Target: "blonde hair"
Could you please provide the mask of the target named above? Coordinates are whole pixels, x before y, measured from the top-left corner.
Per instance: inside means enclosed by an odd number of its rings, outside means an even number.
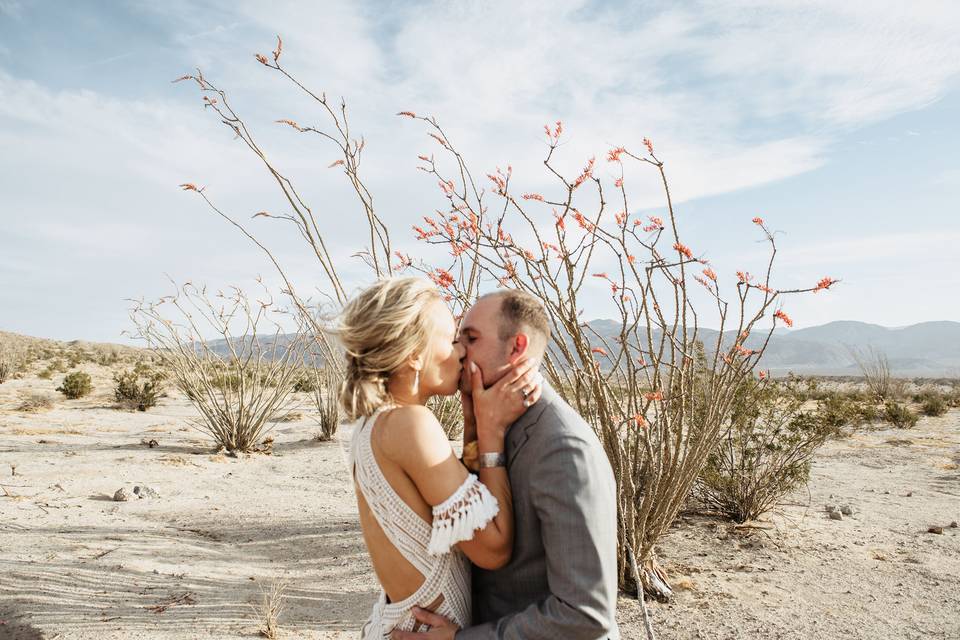
[[[383,279],[358,294],[347,304],[340,315],[336,332],[346,352],[347,366],[340,394],[340,403],[350,420],[371,415],[378,409],[392,400],[387,389],[387,380],[412,356],[425,348],[433,328],[424,311],[431,302],[443,300],[440,293],[430,282],[416,277]]]

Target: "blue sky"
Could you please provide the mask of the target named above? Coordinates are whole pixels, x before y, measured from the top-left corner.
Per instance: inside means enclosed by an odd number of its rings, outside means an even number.
[[[685,242],[708,255],[722,277],[738,269],[761,270],[764,254],[749,219],[760,214],[778,233],[778,286],[810,285],[826,275],[844,279],[834,290],[784,302],[798,328],[843,319],[898,326],[929,320],[960,320],[960,283],[954,249],[960,240],[960,10],[954,2],[607,2],[489,3],[39,2],[0,0],[0,329],[51,338],[123,341],[129,299],[168,294],[172,280],[250,286],[255,276],[275,277],[259,253],[176,184],[195,181],[237,218],[281,206],[267,175],[202,107],[195,87],[169,81],[198,67],[225,89],[277,161],[292,174],[331,226],[331,239],[345,265],[360,243],[358,230],[338,222],[357,213],[341,174],[326,169],[334,153],[273,123],[278,117],[317,123],[316,109],[253,60],[253,52],[269,53],[282,33],[286,66],[314,88],[347,98],[356,128],[368,139],[367,176],[382,215],[398,228],[394,240],[409,251],[418,247],[404,230],[441,203],[433,183],[415,170],[417,154],[429,149],[422,130],[393,116],[402,109],[437,115],[479,175],[511,162],[524,191],[544,189],[542,123],[563,119],[568,135],[560,163],[572,169],[617,144],[638,148],[644,135],[653,139],[670,172]],[[259,219],[256,229],[278,252],[302,288],[320,280],[315,265],[285,230]],[[638,179],[637,211],[656,211],[661,199],[648,180]]]

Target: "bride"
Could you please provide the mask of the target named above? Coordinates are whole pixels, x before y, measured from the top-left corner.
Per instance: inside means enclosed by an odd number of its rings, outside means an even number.
[[[504,437],[509,426],[538,399],[541,389],[532,363],[522,359],[492,387],[484,390],[480,369],[465,360],[465,350],[458,340],[456,324],[439,291],[428,282],[417,278],[384,279],[359,294],[343,310],[337,332],[347,354],[347,372],[339,401],[353,423],[350,458],[364,540],[382,590],[361,633],[362,639],[389,638],[391,630],[423,630],[410,611],[415,606],[439,613],[463,628],[471,623],[470,562],[486,569],[497,569],[509,563],[513,541],[513,515],[510,485],[503,460]],[[472,475],[455,454],[438,420],[424,404],[434,395],[451,396],[461,387],[466,434],[476,433],[480,465],[479,475]]]

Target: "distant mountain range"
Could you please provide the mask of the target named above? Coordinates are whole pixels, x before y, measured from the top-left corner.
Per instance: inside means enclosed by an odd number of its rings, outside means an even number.
[[[790,372],[806,375],[860,375],[860,370],[851,352],[867,355],[871,348],[886,355],[893,375],[904,377],[960,377],[960,322],[946,321],[933,321],[897,328],[892,328],[856,321],[835,321],[823,325],[797,330],[778,329],[774,332],[759,364],[760,369],[770,369],[774,375]],[[589,323],[601,336],[611,336],[618,326],[614,321],[597,320]],[[716,344],[717,330],[701,329],[699,333],[709,351]],[[744,345],[750,349],[761,346],[765,332],[754,332]],[[723,345],[730,346],[736,335],[736,331],[724,331]]]
[[[775,376],[792,372],[804,375],[856,376],[861,373],[852,354],[855,350],[865,355],[872,348],[886,355],[894,375],[905,377],[949,377],[960,378],[960,322],[946,321],[925,322],[905,327],[892,328],[856,321],[835,321],[823,325],[797,330],[776,329],[758,366],[762,369],[769,369]],[[613,344],[612,337],[617,334],[619,325],[612,320],[594,320],[589,323],[592,329]],[[709,352],[716,343],[717,330],[700,329],[700,336]],[[745,344],[749,348],[759,347],[765,332],[755,332]],[[211,348],[226,355],[225,344],[221,340],[208,343]],[[723,345],[729,346],[735,337],[735,331],[724,331]],[[280,336],[281,348],[290,341],[288,336]]]

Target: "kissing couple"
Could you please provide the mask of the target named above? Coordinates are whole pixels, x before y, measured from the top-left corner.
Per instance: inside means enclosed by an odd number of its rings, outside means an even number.
[[[346,352],[347,370],[339,401],[353,423],[349,457],[364,540],[382,590],[361,633],[362,640],[616,639],[617,537],[615,480],[603,448],[590,426],[537,373],[551,336],[547,313],[538,299],[524,291],[504,289],[483,296],[463,315],[459,328],[435,285],[420,278],[384,278],[352,299],[341,314],[337,333]],[[458,459],[439,421],[425,405],[432,396],[451,396],[459,390],[463,412],[464,456]]]

